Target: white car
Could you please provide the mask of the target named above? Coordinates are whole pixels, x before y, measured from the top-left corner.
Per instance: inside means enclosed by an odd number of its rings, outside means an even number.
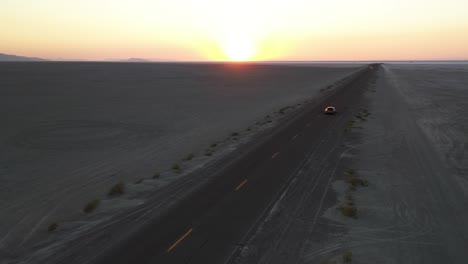
[[[326,106],[324,110],[324,114],[335,114],[336,112],[336,111],[335,107],[331,106]]]

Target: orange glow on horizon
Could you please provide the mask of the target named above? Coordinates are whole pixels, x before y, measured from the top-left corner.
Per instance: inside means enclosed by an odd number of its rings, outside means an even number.
[[[17,0],[0,3],[0,31],[0,53],[56,59],[111,60],[115,59],[142,58],[154,60],[201,61],[322,60],[421,60],[468,59],[468,26],[468,1],[464,0],[402,0],[386,1],[364,0],[331,0],[327,1],[309,0],[239,0],[235,1],[221,0],[122,0],[106,1],[84,0],[78,2],[70,0]]]

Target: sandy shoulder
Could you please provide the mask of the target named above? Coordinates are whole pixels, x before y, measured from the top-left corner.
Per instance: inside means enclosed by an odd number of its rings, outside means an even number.
[[[453,147],[448,147],[433,134],[444,135],[451,141],[457,141],[456,133],[451,133],[456,127],[446,123],[450,121],[450,116],[443,114],[444,106],[453,103],[446,97],[439,97],[447,83],[451,83],[451,93],[456,94],[461,87],[452,83],[458,81],[463,83],[463,75],[451,75],[456,79],[448,79],[439,73],[448,69],[429,69],[425,68],[407,69],[402,73],[392,67],[385,66],[380,72],[375,87],[376,92],[369,94],[371,116],[360,131],[362,142],[354,146],[357,156],[353,159],[358,176],[369,182],[369,186],[350,191],[344,182],[335,182],[334,187],[342,204],[346,200],[345,195],[352,195],[357,209],[357,218],[346,218],[334,208],[330,208],[324,216],[347,230],[326,243],[321,250],[315,251],[311,250],[308,257],[327,254],[333,259],[333,252],[338,253],[335,247],[352,252],[354,260],[358,263],[465,263],[468,256],[466,251],[468,232],[465,224],[468,219],[467,202],[468,197],[457,173],[462,166],[451,161],[450,155],[455,151]],[[432,80],[437,82],[431,89],[426,84]],[[426,75],[421,75],[420,71],[426,71]],[[434,102],[441,104],[439,108]],[[438,110],[442,112],[434,114]]]

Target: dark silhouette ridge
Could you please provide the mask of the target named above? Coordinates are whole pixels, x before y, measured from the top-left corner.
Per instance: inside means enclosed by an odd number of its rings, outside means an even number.
[[[41,58],[33,57],[29,57],[13,55],[6,54],[0,53],[0,61],[48,61],[46,60]]]

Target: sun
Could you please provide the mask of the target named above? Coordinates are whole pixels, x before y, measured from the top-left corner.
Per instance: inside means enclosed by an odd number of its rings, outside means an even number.
[[[255,46],[253,42],[243,38],[232,38],[224,44],[224,52],[228,59],[234,61],[242,61],[251,60],[254,56],[256,52]]]

